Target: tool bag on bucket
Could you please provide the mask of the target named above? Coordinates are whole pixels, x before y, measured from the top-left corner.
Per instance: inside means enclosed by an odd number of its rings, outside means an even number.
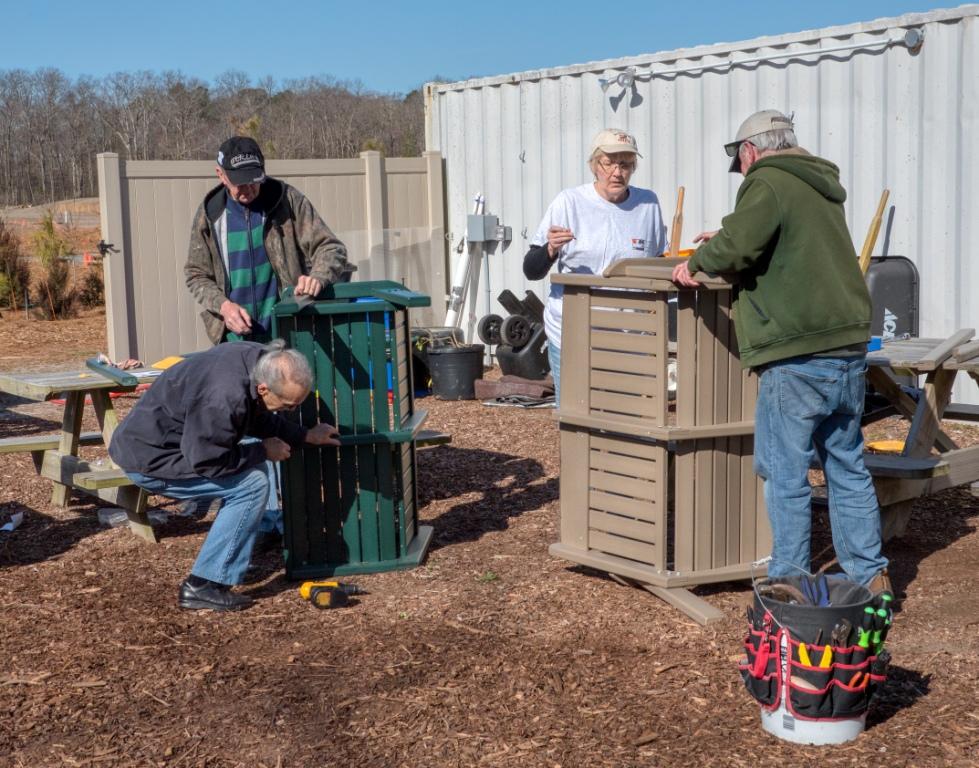
[[[777,709],[784,702],[785,711],[802,720],[827,720],[859,717],[865,713],[878,686],[885,681],[889,653],[882,648],[891,621],[890,594],[875,598],[868,589],[841,576],[820,574],[755,580],[754,606],[748,608],[749,630],[744,642],[747,658],[738,665],[747,690],[768,712]]]

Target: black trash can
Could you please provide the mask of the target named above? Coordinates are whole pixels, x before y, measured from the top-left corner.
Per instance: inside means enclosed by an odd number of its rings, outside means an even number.
[[[428,364],[432,380],[432,391],[437,398],[447,400],[475,399],[474,381],[483,377],[483,368],[484,344],[472,344],[460,346],[433,346],[428,349]]]
[[[431,383],[431,374],[429,369],[428,354],[429,349],[448,345],[457,346],[465,344],[462,329],[455,327],[417,327],[411,329],[413,384],[415,392],[425,394],[430,393]]]

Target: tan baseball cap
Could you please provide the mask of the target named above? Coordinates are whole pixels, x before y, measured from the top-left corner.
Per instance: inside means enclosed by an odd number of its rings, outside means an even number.
[[[617,129],[606,129],[601,131],[594,137],[589,157],[593,157],[596,151],[601,151],[608,154],[627,152],[642,157],[637,148],[636,140],[632,135]]]
[[[744,141],[769,131],[776,130],[793,129],[794,125],[792,118],[776,110],[761,110],[751,115],[743,121],[737,132],[735,140],[724,145],[726,154],[733,159],[729,168],[729,172],[740,172],[740,162],[738,154],[740,146]]]

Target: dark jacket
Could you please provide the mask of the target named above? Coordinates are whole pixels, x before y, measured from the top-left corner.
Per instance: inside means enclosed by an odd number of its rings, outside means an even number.
[[[299,190],[279,180],[269,177],[262,183],[258,198],[249,206],[265,214],[264,244],[268,258],[278,278],[279,288],[294,286],[301,275],[307,274],[319,280],[324,286],[347,278],[354,267],[349,265],[346,248],[328,227],[309,201]],[[191,232],[188,256],[184,270],[186,283],[196,301],[204,308],[201,313],[209,339],[216,344],[224,339],[225,325],[219,309],[228,296],[229,278],[222,253],[221,232],[227,201],[227,189],[220,184],[209,192],[195,214]]]
[[[305,441],[306,429],[266,410],[250,380],[250,373],[264,350],[262,345],[249,342],[231,342],[192,356],[164,371],[113,433],[109,449],[110,457],[125,470],[163,479],[217,478],[230,476],[256,466],[268,459],[262,443],[238,444],[245,437],[279,437],[296,448]]]
[[[742,366],[754,367],[779,360],[861,344],[869,340],[871,302],[844,218],[845,189],[840,184],[837,166],[797,148],[764,157],[752,165],[738,191],[735,210],[722,220],[722,229],[691,256],[688,265],[691,272],[738,273],[739,287],[734,304],[734,316]]]

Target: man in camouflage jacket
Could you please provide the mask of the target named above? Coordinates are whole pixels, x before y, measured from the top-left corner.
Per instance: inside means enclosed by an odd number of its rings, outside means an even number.
[[[217,174],[222,183],[207,193],[194,218],[187,261],[184,270],[187,287],[203,309],[201,313],[208,336],[214,344],[227,340],[267,341],[270,333],[271,310],[285,286],[292,286],[296,294],[316,296],[326,285],[346,279],[355,268],[348,264],[346,248],[325,223],[308,200],[298,189],[264,174],[264,158],[256,141],[246,137],[232,137],[222,144],[217,157]]]

